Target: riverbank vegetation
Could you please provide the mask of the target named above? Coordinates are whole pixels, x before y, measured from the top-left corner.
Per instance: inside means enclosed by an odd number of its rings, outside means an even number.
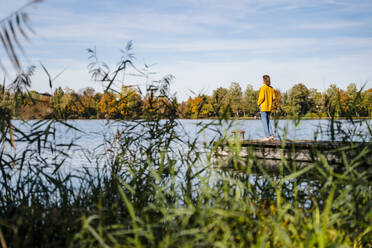
[[[143,117],[149,109],[149,96],[142,96],[137,88],[128,86],[123,86],[120,91],[95,92],[93,88],[86,88],[77,92],[68,88],[63,89],[59,87],[52,93],[40,93],[32,90],[28,92],[16,92],[11,88],[6,89],[0,86],[0,102],[3,108],[7,108],[23,119],[36,119],[51,118],[56,115],[60,116],[66,119],[130,119]],[[295,84],[289,91],[283,92],[275,89],[276,97],[273,112],[277,118],[294,118],[298,117],[317,118],[328,118],[332,115],[337,118],[350,116],[357,117],[372,117],[372,89],[363,90],[359,89],[352,82],[345,91],[332,84],[325,92],[320,92],[316,89],[309,89],[303,84]],[[230,88],[216,88],[211,95],[198,95],[194,97],[189,97],[187,101],[180,102],[175,97],[174,101],[177,106],[177,118],[215,118],[224,113],[233,118],[253,118],[258,116],[258,109],[256,105],[259,90],[254,90],[253,85],[247,85],[244,92],[239,83],[231,83]],[[162,112],[167,108],[161,106],[170,104],[166,98],[159,98],[156,104]]]

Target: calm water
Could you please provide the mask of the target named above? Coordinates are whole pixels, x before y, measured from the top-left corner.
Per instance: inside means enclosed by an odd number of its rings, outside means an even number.
[[[122,125],[118,122],[102,120],[71,120],[67,122],[82,131],[78,131],[58,125],[56,139],[58,143],[68,143],[72,140],[78,146],[69,151],[71,165],[81,164],[85,164],[89,163],[87,158],[92,159],[91,154],[95,154],[104,153],[105,149],[102,145],[105,140],[112,140],[118,130],[122,129]],[[233,122],[225,123],[222,125],[213,126],[198,134],[202,126],[212,122],[212,120],[179,120],[180,124],[179,129],[183,135],[182,139],[193,139],[197,137],[199,143],[210,140],[217,135],[216,130],[231,136],[231,130],[240,130],[245,131],[245,139],[260,139],[264,137],[264,131],[260,120],[238,120]],[[280,120],[276,122],[272,122],[277,138],[281,138],[285,136],[289,139],[305,139],[330,140],[330,134],[326,131],[329,124],[329,120],[304,120],[297,123],[291,120]],[[352,125],[346,121],[341,121],[341,130],[346,133],[355,134],[364,133],[368,133],[367,125],[371,126],[372,120]],[[14,121],[14,124],[26,132],[31,128],[20,121]],[[17,144],[17,152],[19,153],[26,148],[23,144]]]
[[[264,138],[264,133],[261,120],[238,120],[231,123],[224,123],[221,128],[217,124],[199,134],[198,133],[202,126],[212,122],[212,120],[179,120],[180,124],[186,132],[191,138],[201,135],[202,139],[208,140],[208,139],[216,134],[215,129],[217,129],[228,134],[229,134],[234,130],[240,130],[245,131],[245,139],[260,139]],[[75,120],[67,122],[72,125],[83,131],[83,133],[72,130],[65,132],[64,128],[62,129],[61,138],[73,138],[77,139],[77,143],[86,147],[94,148],[102,143],[104,137],[108,138],[114,134],[121,127],[120,123],[110,122],[103,120]],[[285,134],[285,130],[287,130],[286,135],[287,139],[305,139],[330,140],[330,136],[326,131],[329,124],[329,120],[303,120],[298,123],[292,120],[280,120],[276,123],[272,120],[272,125],[275,131],[277,137],[283,137]],[[346,121],[341,121],[343,130],[346,131],[356,128],[358,132],[366,131],[366,122],[370,125],[372,124],[372,120],[353,125]],[[231,124],[230,130],[226,128]]]

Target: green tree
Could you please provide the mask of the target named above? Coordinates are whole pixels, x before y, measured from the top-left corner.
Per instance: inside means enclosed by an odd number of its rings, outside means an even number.
[[[328,116],[333,116],[337,117],[340,116],[341,111],[340,94],[340,90],[335,84],[331,84],[327,90],[326,89],[325,100],[325,109]]]
[[[363,103],[363,98],[361,90],[358,90],[356,84],[352,83],[347,86],[347,89],[345,93],[346,96],[342,97],[342,95],[340,98],[343,112],[348,116],[358,116],[366,114],[363,110],[362,101]]]
[[[316,113],[317,114],[321,117],[321,115],[324,109],[324,97],[321,92],[320,92],[316,89],[315,88],[311,88],[309,91],[309,98],[310,98],[312,103],[313,103],[311,110],[312,113]]]
[[[314,104],[313,100],[309,98],[310,94],[310,91],[304,84],[300,83],[295,85],[291,88],[291,89],[289,93],[289,113],[292,113],[290,114],[295,116],[299,115],[302,116],[308,113],[313,106]]]
[[[210,99],[210,102],[215,115],[221,116],[222,115],[228,112],[229,104],[228,93],[228,89],[221,87],[220,87],[215,90],[214,90]]]
[[[254,116],[258,111],[257,107],[258,91],[253,89],[253,86],[250,84],[248,84],[244,93],[242,104],[243,104],[242,109],[246,115],[250,116]]]
[[[60,87],[59,87],[55,89],[53,96],[53,108],[54,114],[58,117],[62,118],[66,118],[65,112],[63,107],[62,106],[62,99],[64,95],[64,92],[62,88]]]
[[[242,106],[242,90],[239,83],[235,82],[232,82],[230,86],[228,91],[228,95],[230,103],[231,110],[233,115],[240,116],[240,115],[243,111]]]
[[[369,89],[365,91],[361,94],[362,101],[361,102],[361,110],[360,114],[363,116],[367,116],[372,117],[372,88]]]

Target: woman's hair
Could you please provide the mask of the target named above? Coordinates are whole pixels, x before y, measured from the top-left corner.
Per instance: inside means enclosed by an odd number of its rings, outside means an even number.
[[[270,86],[271,82],[270,81],[270,76],[268,75],[263,75],[263,81],[266,85]]]

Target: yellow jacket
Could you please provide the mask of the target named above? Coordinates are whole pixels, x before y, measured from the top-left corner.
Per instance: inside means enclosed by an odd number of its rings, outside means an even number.
[[[272,103],[275,98],[275,94],[274,90],[271,86],[267,86],[266,84],[260,88],[259,95],[257,103],[258,106],[260,106],[260,111],[263,112],[271,111],[272,109]]]

